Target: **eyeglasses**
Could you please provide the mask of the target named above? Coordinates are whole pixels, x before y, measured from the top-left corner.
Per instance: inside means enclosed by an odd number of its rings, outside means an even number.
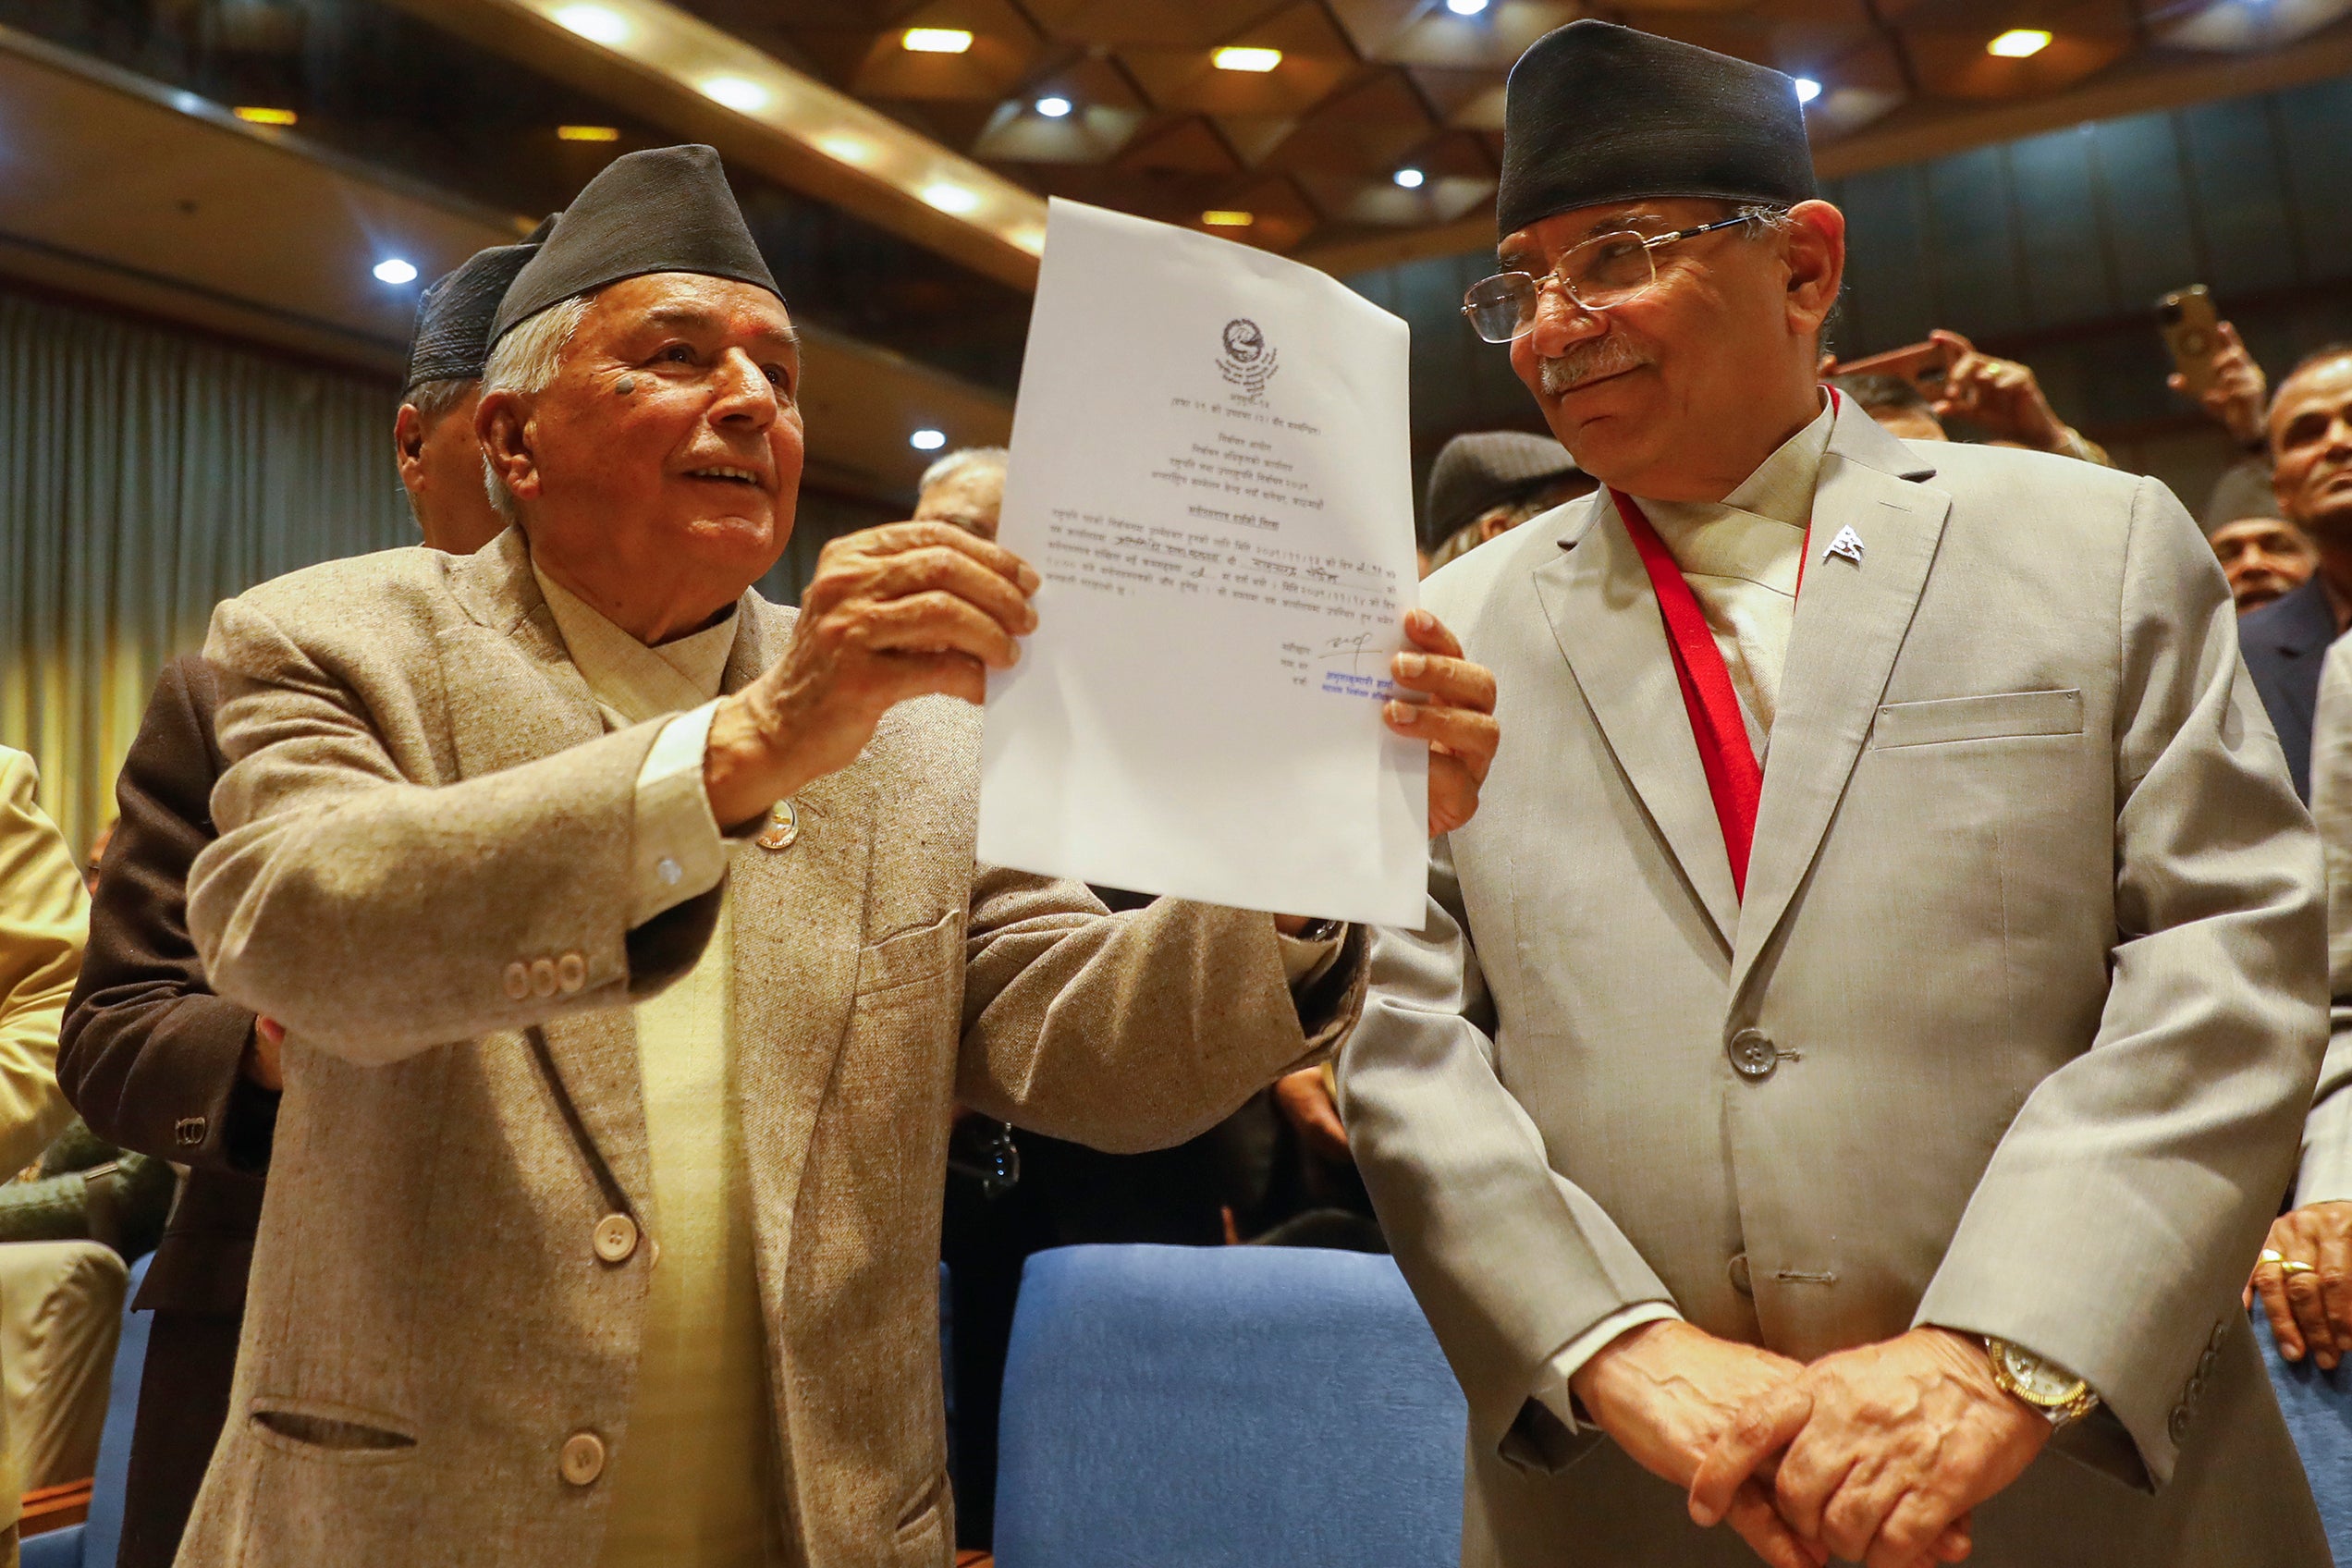
[[[1542,290],[1556,284],[1584,311],[1596,313],[1622,304],[1647,291],[1656,282],[1655,249],[1671,243],[1755,221],[1751,214],[1745,214],[1652,237],[1630,230],[1602,234],[1568,251],[1551,271],[1538,277],[1524,272],[1508,272],[1483,278],[1466,292],[1462,311],[1478,335],[1488,343],[1506,344],[1533,330]]]

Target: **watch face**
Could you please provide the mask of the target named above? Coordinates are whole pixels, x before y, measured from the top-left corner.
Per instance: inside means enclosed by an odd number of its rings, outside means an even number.
[[[2038,1356],[2004,1342],[1998,1351],[2003,1364],[2024,1398],[2036,1404],[2052,1408],[2070,1403],[2083,1391],[2084,1380]]]

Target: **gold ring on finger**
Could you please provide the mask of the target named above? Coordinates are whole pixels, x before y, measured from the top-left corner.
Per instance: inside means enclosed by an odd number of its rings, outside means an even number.
[[[2308,1262],[2297,1259],[2282,1259],[2279,1265],[2282,1274],[2292,1275],[2316,1272],[2315,1266]]]
[[[2278,1264],[2284,1262],[2284,1255],[2276,1249],[2263,1248],[2259,1255],[2259,1262],[2262,1264]]]

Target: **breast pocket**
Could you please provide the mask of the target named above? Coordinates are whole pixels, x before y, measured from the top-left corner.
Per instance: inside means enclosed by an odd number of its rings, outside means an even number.
[[[940,985],[962,956],[962,912],[952,910],[934,924],[897,933],[860,950],[856,991],[861,1005],[902,992]]]
[[[1875,750],[2026,737],[2079,735],[2084,729],[2083,699],[2078,689],[1998,693],[1884,704],[1878,708],[1868,742]]]

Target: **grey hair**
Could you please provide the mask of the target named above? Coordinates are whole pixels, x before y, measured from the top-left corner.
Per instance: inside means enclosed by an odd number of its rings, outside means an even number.
[[[472,377],[448,377],[421,382],[408,391],[401,399],[404,404],[416,408],[423,420],[430,423],[453,410],[480,385]]]
[[[992,466],[1001,471],[1007,466],[1010,452],[1002,447],[984,447],[960,449],[943,456],[925,470],[918,484],[918,495],[974,467]]]
[[[533,315],[511,329],[494,345],[480,385],[484,396],[505,391],[531,396],[545,391],[553,380],[565,348],[588,312],[592,299],[584,295],[567,300]],[[485,488],[491,504],[503,521],[511,524],[519,520],[515,500],[486,450],[483,458]]]

